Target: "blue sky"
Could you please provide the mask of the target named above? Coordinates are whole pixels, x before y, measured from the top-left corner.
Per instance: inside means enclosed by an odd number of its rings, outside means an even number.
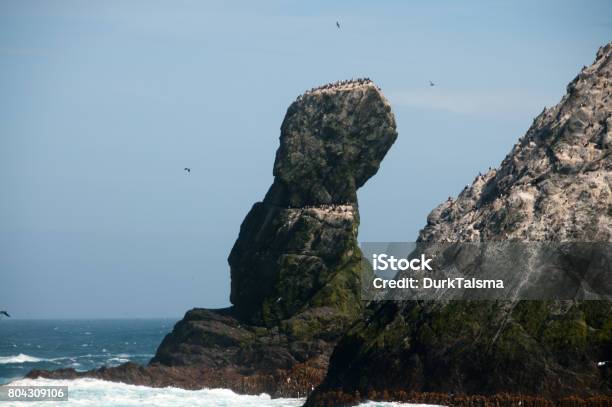
[[[456,195],[478,172],[499,164],[542,108],[556,103],[580,68],[593,62],[597,48],[612,39],[612,4],[608,1],[334,1],[267,1],[8,0],[0,3],[0,183],[0,305],[19,317],[177,317],[193,306],[220,307],[229,305],[229,270],[226,260],[243,218],[255,201],[262,199],[272,180],[272,166],[282,119],[289,104],[307,88],[340,79],[366,76],[375,80],[392,103],[400,136],[375,177],[360,190],[361,241],[413,241],[431,209],[450,195]],[[185,166],[193,168],[190,176],[182,173]]]

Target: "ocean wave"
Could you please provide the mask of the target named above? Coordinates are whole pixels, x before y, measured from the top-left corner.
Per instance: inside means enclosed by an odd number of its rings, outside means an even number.
[[[129,359],[125,358],[118,357],[114,357],[107,360],[107,363],[112,364],[120,364],[125,363],[130,361]]]
[[[135,407],[144,405],[148,406],[181,407],[186,405],[204,407],[230,406],[259,407],[281,407],[301,406],[306,399],[292,399],[288,398],[272,399],[267,393],[256,396],[250,395],[239,395],[230,390],[220,389],[185,390],[171,387],[163,388],[154,388],[110,382],[94,379],[56,380],[42,379],[22,379],[10,383],[15,386],[68,386],[68,400],[60,402],[62,407],[83,406],[110,406]],[[49,406],[49,402],[29,402],[28,407],[38,406],[43,407]]]
[[[20,353],[18,355],[0,356],[0,365],[5,364],[17,364],[30,363],[49,362],[62,364],[59,362],[66,361],[75,362],[79,359],[102,359],[110,361],[124,363],[130,361],[130,358],[141,358],[152,357],[154,354],[128,354],[124,353],[114,354],[90,354],[49,358],[42,358]]]
[[[0,356],[0,364],[12,364],[31,363],[35,363],[40,362],[46,360],[25,354],[21,353],[17,355],[7,356]]]
[[[145,406],[181,407],[186,405],[200,407],[218,407],[222,406],[231,407],[285,407],[300,406],[305,402],[305,398],[282,398],[272,399],[268,394],[252,395],[239,395],[228,389],[217,389],[185,390],[171,387],[163,388],[155,388],[103,381],[96,379],[52,380],[40,379],[22,379],[12,382],[11,385],[20,386],[68,386],[68,401],[61,401],[61,407],[86,406],[98,406],[102,404],[109,407],[116,406],[128,407]],[[360,407],[381,407],[402,406],[425,407],[426,405],[380,402],[370,401],[360,404]],[[27,407],[48,407],[50,402],[29,402]]]
[[[154,356],[154,354],[134,354],[120,353],[116,354],[110,353],[105,353],[103,354],[89,354],[69,356],[58,357],[50,359],[46,359],[44,360],[51,361],[73,360],[80,359],[103,359],[107,360],[110,358],[119,358],[123,359],[138,358],[150,358]]]

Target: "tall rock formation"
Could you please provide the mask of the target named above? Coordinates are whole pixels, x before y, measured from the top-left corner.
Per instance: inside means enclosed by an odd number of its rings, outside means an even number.
[[[154,386],[175,386],[187,388],[222,387],[245,393],[268,393],[274,396],[304,396],[322,380],[333,348],[344,331],[361,315],[360,284],[361,253],[357,244],[359,217],[356,190],[378,171],[381,161],[397,137],[394,117],[389,104],[380,91],[369,79],[329,84],[306,92],[289,107],[281,128],[280,144],[274,165],[274,182],[262,202],[255,203],[241,225],[239,236],[230,254],[232,308],[217,310],[191,309],[165,338],[147,368],[129,364],[114,368],[78,373],[71,369],[53,372],[35,371],[29,377],[93,377]]]
[[[196,365],[219,369],[229,365],[249,374],[291,369],[298,364],[308,362],[324,370],[332,349],[339,337],[361,313],[360,288],[360,269],[361,253],[356,242],[359,220],[356,191],[378,170],[381,161],[397,137],[394,118],[390,106],[376,86],[369,80],[343,82],[314,89],[301,96],[289,107],[281,128],[280,144],[274,165],[274,181],[263,201],[254,204],[241,226],[239,236],[230,254],[232,308],[225,310],[192,310],[162,342],[152,362],[168,365]]]
[[[334,351],[326,380],[308,399],[307,406],[335,405],[339,402],[353,403],[363,398],[395,399],[466,405],[471,401],[450,394],[480,394],[491,397],[496,394],[509,393],[544,397],[553,401],[565,396],[603,395],[610,402],[612,383],[609,368],[598,366],[598,361],[612,360],[612,303],[604,301],[487,301],[426,302],[422,301],[371,303],[364,319],[351,328]],[[612,71],[612,43],[599,50],[595,62],[586,68],[568,85],[567,92],[558,105],[541,113],[498,168],[480,176],[455,199],[445,202],[432,211],[417,239],[421,242],[497,241],[502,240],[539,241],[612,242],[612,107],[610,78]],[[474,399],[476,406],[484,399]]]
[[[383,158],[397,137],[394,118],[390,106],[375,85],[367,79],[318,88],[306,93],[290,106],[281,127],[280,145],[274,165],[274,182],[263,201],[255,204],[242,224],[239,236],[229,257],[232,281],[230,298],[239,317],[252,323],[272,326],[307,309],[330,307],[348,316],[360,311],[358,278],[360,255],[356,240],[359,217],[357,205],[357,189],[376,173]]]

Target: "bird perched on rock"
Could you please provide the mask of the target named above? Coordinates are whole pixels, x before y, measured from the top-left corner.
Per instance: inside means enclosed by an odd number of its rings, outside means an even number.
[[[7,311],[2,310],[1,312],[0,310],[0,315],[3,315],[7,317],[11,317],[8,313]]]
[[[187,167],[185,167],[184,170],[188,175],[191,171],[191,169]]]

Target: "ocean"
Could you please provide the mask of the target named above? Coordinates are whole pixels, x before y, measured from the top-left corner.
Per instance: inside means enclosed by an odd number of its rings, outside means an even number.
[[[3,318],[0,322],[0,383],[5,383],[23,376],[32,369],[54,369],[69,367],[79,370],[88,370],[106,365],[115,366],[130,361],[145,364],[151,359],[157,347],[165,335],[170,332],[176,320],[172,319],[136,319],[64,320],[24,320]]]
[[[170,332],[176,320],[172,319],[111,319],[89,320],[35,320],[1,319],[0,324],[0,384],[8,384],[21,386],[40,385],[68,386],[69,396],[68,401],[18,402],[0,402],[2,406],[54,407],[95,406],[121,407],[138,406],[174,407],[183,406],[218,407],[258,407],[301,406],[305,399],[273,399],[265,394],[254,396],[239,395],[227,389],[206,389],[194,391],[175,388],[153,388],[116,383],[93,379],[62,380],[24,379],[24,375],[32,369],[54,369],[71,367],[81,371],[104,366],[115,366],[128,361],[145,364],[149,361],[164,336]],[[361,406],[400,406],[398,403],[366,402]]]

